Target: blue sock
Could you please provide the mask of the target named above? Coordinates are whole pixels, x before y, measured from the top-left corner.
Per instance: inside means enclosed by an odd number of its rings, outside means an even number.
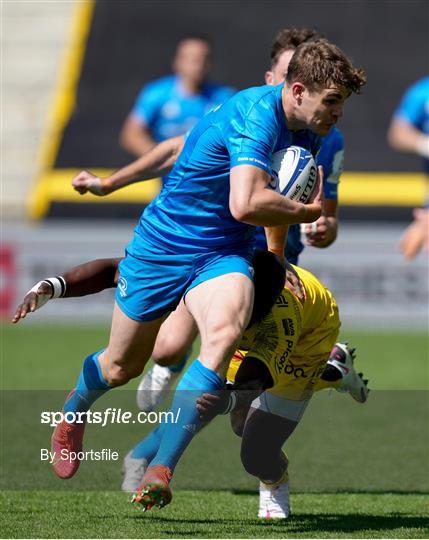
[[[64,404],[64,412],[86,412],[95,401],[102,395],[110,389],[110,387],[103,377],[99,363],[98,358],[102,350],[88,356],[84,361],[82,369],[74,392]]]
[[[214,371],[203,366],[197,358],[189,367],[183,376],[176,390],[171,408],[173,415],[177,422],[166,424],[159,449],[156,455],[150,464],[152,466],[161,464],[167,466],[173,471],[179,459],[194,436],[204,424],[200,421],[196,405],[196,399],[204,393],[218,391],[222,389],[224,385],[223,379]]]
[[[145,458],[149,464],[153,458],[156,454],[158,450],[165,428],[166,424],[160,424],[157,428],[153,430],[141,441],[135,445],[132,451],[131,457],[138,459]]]

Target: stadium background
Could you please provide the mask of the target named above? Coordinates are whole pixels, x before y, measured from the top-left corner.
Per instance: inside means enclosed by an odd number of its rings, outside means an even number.
[[[2,191],[3,228],[1,310],[7,318],[20,296],[44,274],[54,274],[89,257],[120,256],[142,208],[158,190],[158,180],[129,187],[108,197],[80,196],[69,187],[73,174],[86,167],[104,174],[131,159],[118,145],[118,131],[142,84],[170,72],[170,62],[178,38],[194,30],[211,36],[214,46],[213,78],[239,88],[259,84],[268,65],[270,43],[280,26],[313,26],[337,43],[368,73],[368,84],[362,96],[351,98],[340,125],[346,140],[346,162],[340,190],[340,234],[337,243],[327,251],[307,249],[302,260],[331,287],[339,299],[346,322],[373,328],[373,323],[399,327],[427,327],[427,282],[426,257],[422,254],[411,265],[403,262],[397,251],[397,241],[415,205],[422,204],[426,187],[419,158],[393,152],[386,143],[386,130],[393,112],[407,86],[428,72],[427,4],[424,0],[402,1],[299,2],[134,2],[4,3],[3,8],[3,148]],[[90,300],[68,301],[47,307],[37,317],[55,319],[79,317],[84,304],[90,317],[108,320],[112,295],[107,293]]]
[[[428,6],[426,1],[350,1],[344,2],[145,1],[135,2],[2,2],[2,226],[0,307],[5,323],[2,327],[2,403],[7,411],[2,450],[3,523],[6,537],[34,537],[203,536],[236,537],[294,536],[427,537],[428,449],[428,260],[424,254],[407,264],[397,251],[398,239],[411,216],[411,208],[424,200],[425,184],[419,159],[395,153],[386,144],[386,131],[393,111],[408,85],[428,73]],[[301,261],[323,279],[336,294],[343,314],[343,337],[358,346],[359,365],[370,378],[373,393],[367,406],[360,408],[347,397],[325,393],[317,398],[288,449],[292,460],[295,520],[284,527],[264,527],[255,520],[255,482],[241,471],[236,442],[225,442],[221,454],[209,453],[211,434],[225,434],[220,422],[191,449],[179,471],[175,505],[145,519],[143,528],[121,493],[83,493],[83,489],[116,490],[121,476],[117,466],[98,469],[83,482],[81,475],[65,486],[48,474],[33,450],[48,441],[48,430],[37,424],[37,415],[48,399],[55,407],[78,372],[83,356],[106,342],[113,295],[109,291],[92,298],[54,301],[13,328],[6,323],[19,299],[39,279],[91,258],[118,256],[129,239],[139,211],[157,189],[157,182],[127,189],[111,198],[79,197],[68,186],[75,171],[87,167],[106,172],[129,159],[117,146],[117,132],[141,85],[167,72],[177,38],[194,30],[212,35],[215,47],[213,78],[240,88],[261,83],[272,38],[279,27],[313,25],[339,45],[368,71],[368,84],[363,96],[351,98],[340,126],[346,138],[346,168],[340,190],[341,209],[340,238],[327,250],[307,249]],[[124,453],[136,434],[91,432],[91,441],[104,447],[112,437]],[[120,399],[110,396],[112,406],[134,404],[134,394],[123,391]],[[195,488],[194,473],[204,475],[204,495],[182,490]],[[21,437],[31,432],[31,441]]]

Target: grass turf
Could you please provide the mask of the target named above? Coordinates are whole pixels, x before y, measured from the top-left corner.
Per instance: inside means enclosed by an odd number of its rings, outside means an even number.
[[[254,494],[219,491],[210,492],[184,491],[175,492],[173,504],[161,510],[156,510],[143,514],[129,504],[124,494],[112,492],[76,492],[69,494],[58,492],[9,492],[3,494],[3,520],[2,530],[4,537],[83,538],[178,538],[182,537],[233,538],[352,538],[427,538],[429,509],[427,499],[422,495],[376,494],[296,494],[292,497],[293,515],[290,520],[271,522],[256,519],[257,500]]]
[[[428,537],[429,505],[427,501],[429,465],[428,461],[427,392],[427,339],[424,335],[348,332],[341,336],[358,346],[358,366],[369,377],[374,394],[366,406],[355,405],[347,396],[325,394],[308,413],[287,448],[291,458],[293,517],[285,523],[262,522],[256,519],[257,507],[256,482],[240,470],[237,441],[221,438],[226,429],[219,423],[200,435],[201,443],[194,442],[177,469],[173,505],[142,515],[129,504],[124,494],[106,490],[102,481],[98,492],[81,490],[84,468],[69,484],[54,479],[49,471],[43,470],[41,477],[31,473],[31,457],[25,459],[15,431],[10,431],[6,421],[2,439],[2,475],[5,480],[2,495],[2,537],[119,537],[123,538],[206,537],[222,538],[231,537],[321,537],[415,538]],[[84,355],[103,345],[107,338],[107,329],[98,327],[57,327],[26,325],[25,321],[16,327],[2,327],[2,382],[8,396],[28,396],[24,389],[68,389],[75,382]],[[111,437],[126,450],[130,443],[120,434],[100,434],[102,446]],[[120,481],[119,466],[115,464],[105,472],[115,490]],[[35,446],[48,435],[30,424],[28,430]],[[341,407],[344,415],[332,416]],[[200,483],[204,489],[193,489]],[[95,429],[87,435],[95,437]],[[46,477],[46,486],[39,480]]]

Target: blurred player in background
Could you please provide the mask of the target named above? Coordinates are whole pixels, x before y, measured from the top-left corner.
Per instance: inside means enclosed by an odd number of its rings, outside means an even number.
[[[211,45],[208,39],[202,36],[194,35],[189,35],[179,41],[172,64],[174,74],[149,83],[141,91],[137,98],[134,106],[124,123],[120,136],[121,146],[130,153],[137,157],[143,155],[161,141],[184,134],[188,131],[210,110],[230,98],[234,93],[233,89],[206,80],[211,66]]]
[[[388,140],[392,148],[401,152],[416,154],[422,157],[427,182],[429,178],[429,77],[425,77],[417,82],[408,89],[393,116],[388,132]],[[400,241],[400,248],[406,259],[413,259],[423,247],[429,252],[429,194],[428,194],[425,208],[414,208],[414,219],[405,232]]]
[[[180,374],[188,358],[190,348],[197,334],[197,328],[192,318],[184,312],[179,322],[177,315],[159,336],[153,352],[154,366],[145,374],[139,386],[138,404],[141,409],[147,411],[155,409],[161,402]],[[338,185],[344,162],[344,142],[341,132],[334,126],[322,139],[320,151],[317,156],[317,164],[322,166],[324,171],[324,205],[323,214],[314,224],[302,226],[306,236],[306,244],[319,248],[326,248],[335,241],[338,229],[337,203],[338,199]],[[160,167],[161,174],[165,174],[174,163],[180,153],[184,143],[184,137],[178,137],[164,142],[157,147],[149,160],[143,158],[115,173],[110,177],[101,179],[85,171],[76,177],[73,182],[74,187],[82,194],[88,191],[98,195],[105,195],[136,181],[156,176],[156,167]],[[323,39],[321,35],[311,28],[287,28],[278,32],[271,49],[271,65],[265,76],[265,82],[270,85],[282,84],[286,76],[289,63],[296,48],[303,43]],[[285,254],[288,261],[297,265],[299,255],[304,248],[299,225],[290,225]],[[257,231],[256,246],[262,250],[267,247],[264,229],[260,227]]]

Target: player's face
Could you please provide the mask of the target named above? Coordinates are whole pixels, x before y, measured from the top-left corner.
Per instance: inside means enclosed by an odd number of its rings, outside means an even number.
[[[175,72],[182,77],[197,85],[201,84],[205,79],[210,67],[210,46],[204,41],[196,39],[187,39],[180,43],[176,54],[173,66]]]
[[[307,127],[312,131],[322,136],[326,135],[342,116],[344,104],[350,93],[346,88],[326,88],[318,92],[314,91],[310,93],[306,88],[302,93],[300,99],[300,114]]]
[[[271,85],[277,85],[283,83],[285,79],[290,61],[295,51],[292,49],[290,49],[285,51],[280,55],[276,64],[272,67],[271,71],[266,71],[265,78],[266,84]]]

